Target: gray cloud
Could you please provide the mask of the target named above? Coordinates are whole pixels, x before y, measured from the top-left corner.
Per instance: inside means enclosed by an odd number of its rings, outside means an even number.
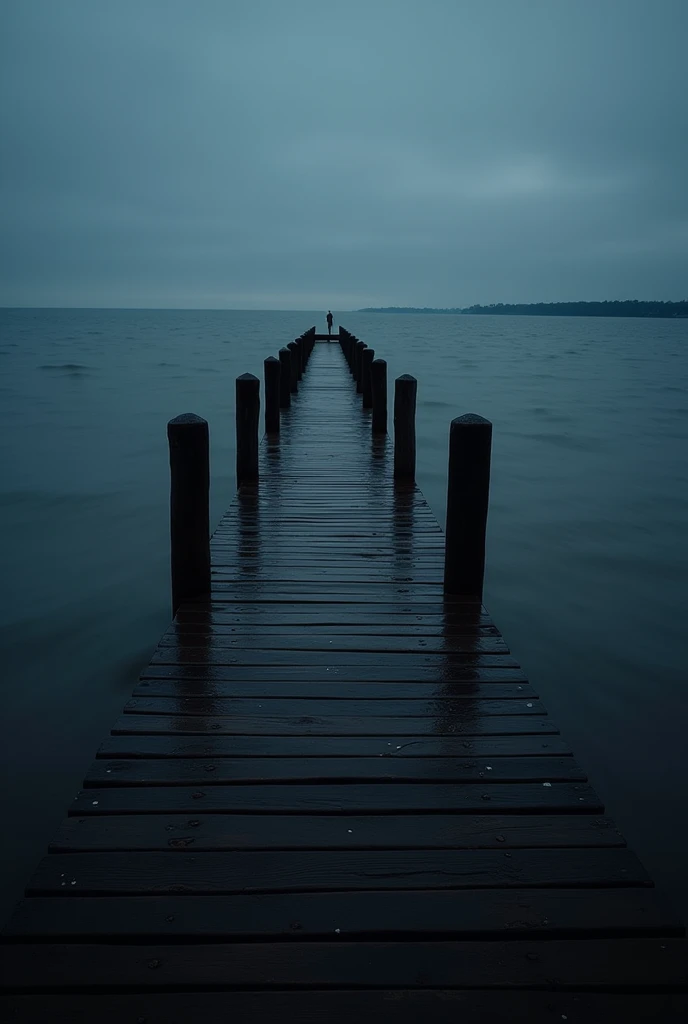
[[[366,304],[454,305],[474,302],[629,297],[684,298],[688,276],[688,67],[683,50],[688,31],[688,4],[681,0],[352,0],[346,4],[306,0],[6,0],[2,9],[0,211],[0,302],[7,304],[289,307],[348,307]]]

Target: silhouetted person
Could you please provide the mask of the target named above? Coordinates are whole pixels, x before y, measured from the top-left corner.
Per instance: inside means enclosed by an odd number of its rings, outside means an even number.
[[[331,334],[333,323],[333,316],[331,312],[332,311],[328,311],[327,317],[326,317],[328,329],[328,335],[332,335]]]

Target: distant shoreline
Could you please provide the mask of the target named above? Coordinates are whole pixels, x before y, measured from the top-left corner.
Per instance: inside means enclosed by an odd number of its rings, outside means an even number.
[[[599,302],[576,302],[513,304],[498,303],[484,306],[479,304],[464,308],[400,307],[368,307],[355,312],[398,314],[467,315],[512,315],[557,316],[620,317],[660,318],[688,318],[688,300],[673,302],[630,300],[614,300]]]

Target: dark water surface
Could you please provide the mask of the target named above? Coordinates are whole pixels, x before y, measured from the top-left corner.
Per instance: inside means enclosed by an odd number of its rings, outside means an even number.
[[[342,315],[343,323],[389,361],[390,378],[406,371],[418,377],[418,480],[440,521],[444,514],[448,425],[452,417],[471,410],[491,418],[495,425],[486,604],[619,824],[669,900],[688,919],[688,753],[686,600],[688,572],[688,321],[519,317]],[[210,421],[214,523],[233,497],[233,377],[245,371],[262,374],[262,359],[315,323],[323,330],[324,314],[206,311],[0,310],[0,530],[3,576],[1,597],[4,839],[0,917],[4,918],[45,849],[96,750],[169,620],[167,419],[184,411],[198,412]]]

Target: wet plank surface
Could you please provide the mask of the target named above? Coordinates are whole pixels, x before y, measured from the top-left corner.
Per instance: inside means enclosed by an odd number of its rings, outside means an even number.
[[[442,598],[443,534],[417,486],[393,484],[390,439],[374,439],[338,343],[316,346],[279,437],[262,443],[260,484],[243,487],[212,538],[213,590],[210,602],[181,607],[94,762],[4,933],[4,1014],[11,1021],[121,1022],[321,1020],[431,1021],[684,1021],[688,953],[681,925],[655,895],[650,879],[621,836],[487,611],[479,602]]]

